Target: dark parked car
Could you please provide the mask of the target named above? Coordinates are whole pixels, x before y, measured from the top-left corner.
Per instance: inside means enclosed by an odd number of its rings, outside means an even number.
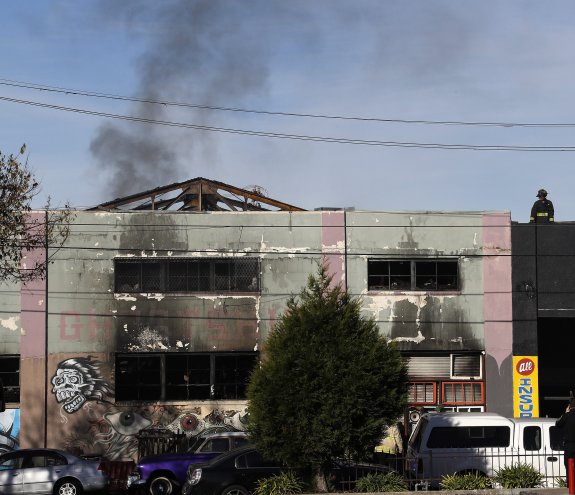
[[[186,482],[182,489],[182,495],[248,495],[253,492],[259,480],[291,469],[279,462],[266,460],[252,447],[247,447],[223,454],[206,463],[191,465],[188,469]],[[387,466],[368,464],[360,464],[349,461],[335,461],[332,465],[329,475],[329,483],[339,490],[350,490],[354,488],[357,479],[370,473],[386,473],[391,471]],[[298,469],[300,475],[304,472]]]
[[[86,460],[66,452],[56,449],[43,449],[22,449],[6,453],[0,456],[0,493],[4,494],[71,495],[79,495],[84,492],[101,491],[108,487],[108,478],[104,471],[104,464],[98,461]]]
[[[130,493],[137,494],[144,493],[152,495],[168,495],[179,493],[181,487],[186,480],[186,472],[190,464],[205,462],[225,452],[248,445],[247,435],[243,432],[235,432],[227,431],[198,437],[186,452],[148,456],[142,458],[137,465],[135,471],[128,479],[128,485]]]

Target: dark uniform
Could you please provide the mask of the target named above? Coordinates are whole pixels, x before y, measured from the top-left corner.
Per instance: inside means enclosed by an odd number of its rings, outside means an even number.
[[[554,210],[553,203],[546,198],[547,192],[543,189],[538,191],[537,197],[539,198],[533,205],[531,212],[530,219],[530,223],[554,223]]]
[[[565,467],[568,468],[568,458],[575,458],[575,406],[573,401],[571,400],[569,410],[564,413],[556,422],[556,427],[562,428],[564,436],[564,457]]]

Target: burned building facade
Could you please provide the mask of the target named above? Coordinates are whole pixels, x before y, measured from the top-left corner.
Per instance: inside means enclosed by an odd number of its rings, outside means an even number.
[[[327,263],[335,281],[361,299],[363,315],[375,319],[382,335],[397,344],[409,362],[410,404],[415,414],[422,409],[489,410],[512,416],[512,328],[511,225],[509,213],[370,212],[347,210],[305,211],[277,202],[275,211],[266,211],[258,197],[227,199],[236,209],[170,210],[157,189],[137,208],[122,210],[119,201],[94,210],[76,212],[66,244],[59,250],[41,249],[26,256],[51,257],[47,279],[21,285],[0,284],[0,370],[10,402],[3,421],[6,439],[23,447],[45,445],[122,460],[136,456],[138,431],[150,427],[161,427],[190,437],[216,429],[243,429],[247,411],[245,388],[248,374],[258,360],[268,336],[291,295],[298,293],[321,262]],[[214,194],[183,194],[181,189],[172,199],[197,205],[214,200]]]

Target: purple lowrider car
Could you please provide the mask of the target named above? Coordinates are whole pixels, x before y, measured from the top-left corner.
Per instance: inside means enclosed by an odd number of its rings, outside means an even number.
[[[149,456],[142,458],[137,465],[135,471],[128,479],[129,492],[134,494],[169,495],[178,493],[186,480],[186,473],[190,464],[206,462],[222,453],[227,452],[236,448],[248,445],[248,441],[245,433],[227,431],[198,437],[190,447],[187,452]]]

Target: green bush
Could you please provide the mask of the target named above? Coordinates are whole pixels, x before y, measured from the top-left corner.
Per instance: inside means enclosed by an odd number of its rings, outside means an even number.
[[[509,467],[503,468],[497,472],[493,479],[494,482],[501,484],[502,488],[508,489],[517,488],[536,488],[542,486],[543,476],[538,470],[531,466],[526,464],[519,463]]]
[[[377,492],[397,492],[408,491],[408,487],[406,482],[402,476],[396,472],[390,472],[388,473],[378,473],[376,474],[370,473],[365,476],[358,479],[356,485],[355,492],[368,492],[372,493]]]
[[[475,490],[488,489],[492,488],[492,481],[487,477],[478,473],[468,473],[464,474],[457,474],[444,476],[440,483],[440,488],[443,490]]]
[[[561,477],[558,477],[554,478],[554,487],[563,488],[568,488],[568,484],[566,479]]]
[[[278,474],[259,480],[254,491],[254,495],[288,495],[299,494],[303,492],[303,483],[297,478],[293,472],[290,471]]]

